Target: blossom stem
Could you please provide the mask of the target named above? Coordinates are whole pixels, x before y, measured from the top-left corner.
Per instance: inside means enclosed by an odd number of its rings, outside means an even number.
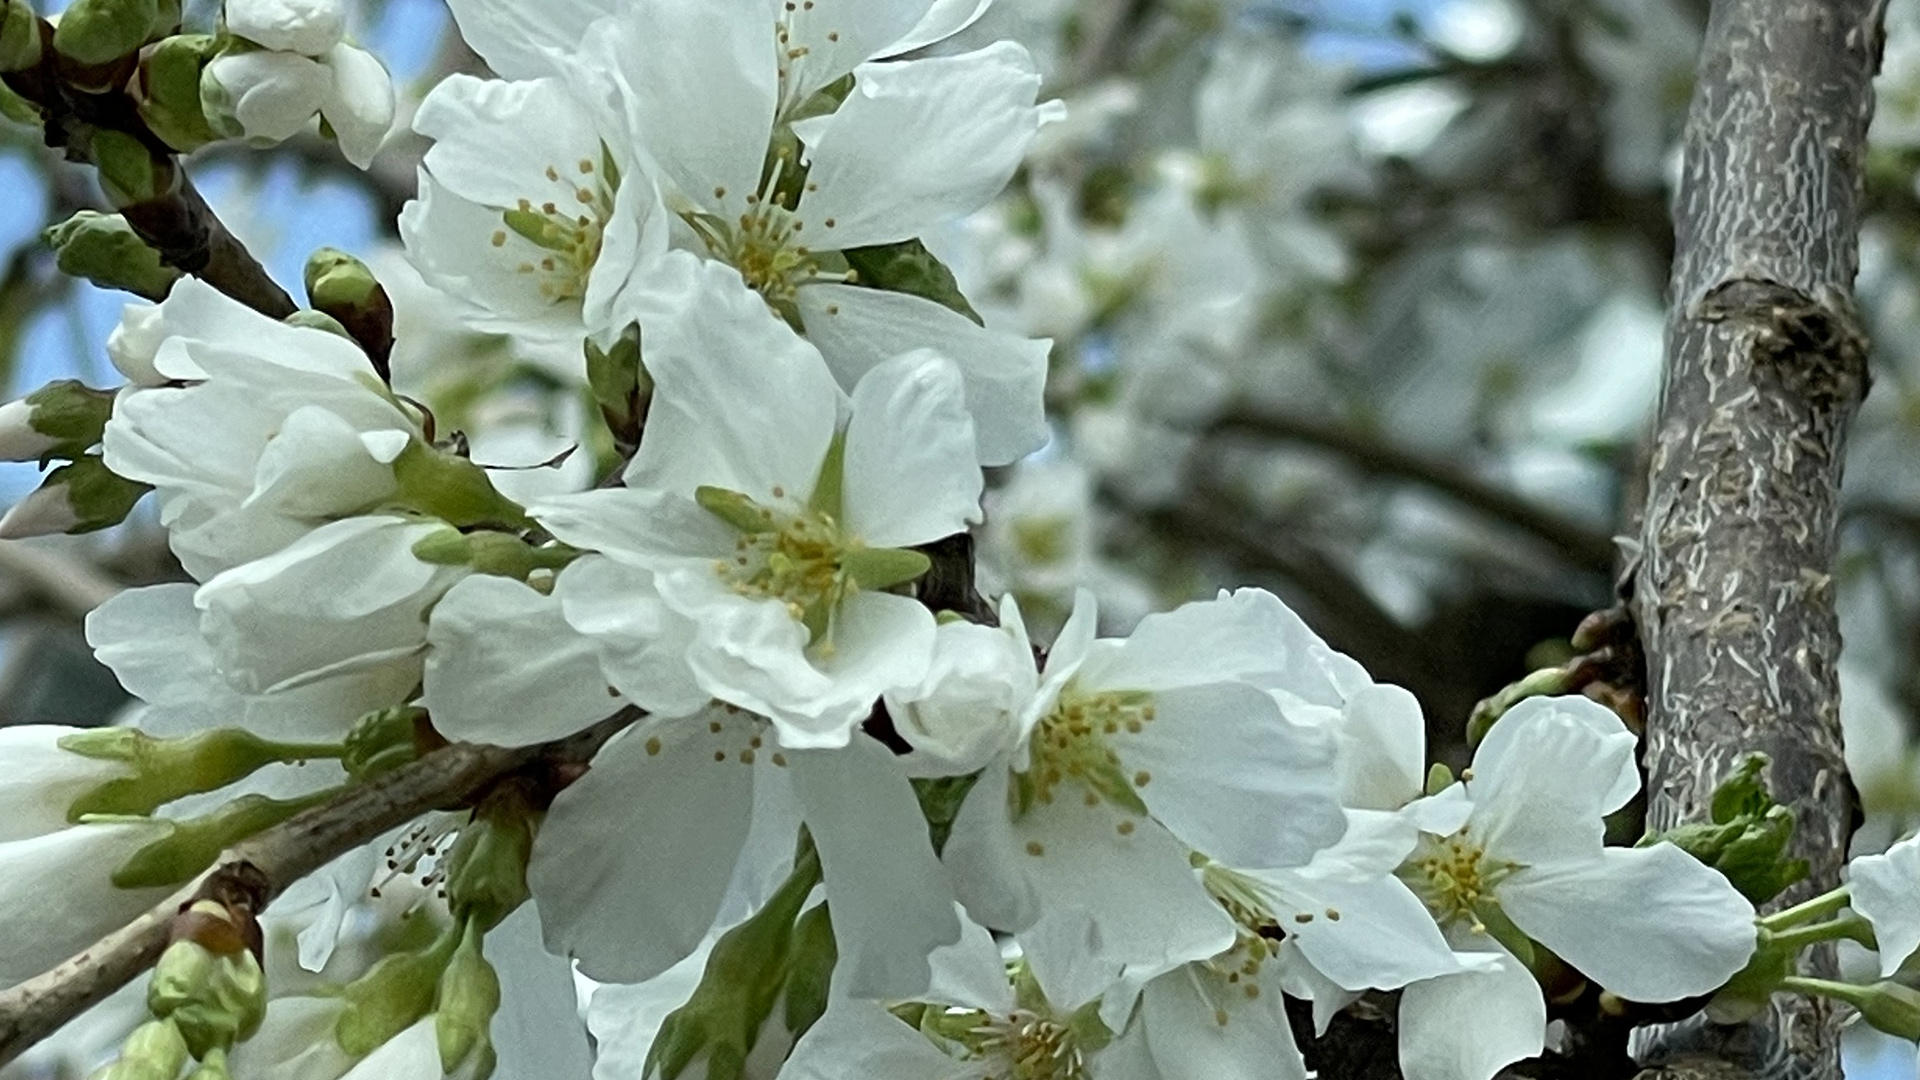
[[[1767,945],[1796,952],[1804,947],[1826,941],[1845,939],[1853,940],[1869,948],[1876,947],[1870,922],[1858,915],[1850,914],[1830,921],[1797,926],[1791,929],[1770,934],[1767,939]]]
[[[1773,931],[1779,931],[1813,919],[1832,914],[1850,903],[1850,893],[1848,887],[1843,885],[1823,894],[1757,920],[1761,928]]]
[[[1777,987],[1781,990],[1815,996],[1828,997],[1858,1006],[1863,996],[1869,988],[1852,984],[1804,976],[1791,975],[1781,980]]]

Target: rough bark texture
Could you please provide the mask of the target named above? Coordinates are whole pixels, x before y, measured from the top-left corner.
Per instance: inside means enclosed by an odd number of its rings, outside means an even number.
[[[1796,853],[1811,863],[1812,877],[1783,899],[1798,899],[1837,884],[1856,806],[1841,754],[1836,667],[1840,645],[1831,576],[1845,433],[1866,388],[1866,346],[1853,307],[1865,134],[1880,51],[1882,0],[1714,0],[1688,123],[1667,334],[1667,360],[1633,602],[1648,662],[1650,829],[1703,818],[1713,789],[1740,754],[1757,748],[1771,755],[1773,791],[1799,812]],[[1826,1005],[1781,997],[1772,1015],[1739,1027],[1700,1026],[1666,1034],[1653,1049],[1670,1074],[1700,1076],[1731,1064],[1759,1076],[1838,1077],[1837,1016]]]

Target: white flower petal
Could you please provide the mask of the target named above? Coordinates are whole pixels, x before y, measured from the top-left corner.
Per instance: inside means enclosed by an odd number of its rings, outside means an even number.
[[[615,713],[622,703],[606,686],[593,641],[575,630],[563,616],[561,602],[515,580],[476,574],[457,583],[435,606],[428,622],[424,701],[438,730],[451,740],[505,746],[524,746],[566,737]]]
[[[1421,794],[1425,779],[1425,725],[1419,703],[1409,691],[1393,685],[1370,685],[1349,698],[1336,731],[1340,747],[1341,801],[1347,807],[1376,810],[1397,810]]]
[[[968,409],[973,418],[980,459],[986,465],[1006,465],[1043,446],[1049,437],[1042,400],[1051,343],[984,328],[938,303],[908,294],[840,284],[816,284],[799,289],[797,299],[809,339],[819,348],[841,386],[854,387],[867,372],[900,353],[926,345],[960,365]]]
[[[920,21],[904,36],[887,47],[879,56],[883,57],[901,55],[918,50],[957,34],[978,20],[995,0],[935,0]]]
[[[1670,1002],[1712,991],[1745,966],[1757,944],[1752,905],[1721,875],[1670,843],[1643,849],[1605,848],[1593,859],[1521,869],[1498,887],[1499,902],[1517,926],[1605,988],[1631,1001]]]
[[[960,372],[952,362],[929,350],[917,350],[881,364],[863,377],[852,395],[852,417],[847,427],[844,484],[845,521],[849,529],[872,547],[910,547],[966,531],[968,524],[979,520],[983,478],[975,459],[974,429],[966,411]]]
[[[553,593],[571,627],[591,639],[607,681],[635,704],[658,716],[686,716],[704,706],[711,697],[696,683],[684,655],[694,627],[660,603],[649,572],[590,555],[569,565],[557,576]]]
[[[779,92],[771,4],[747,3],[718,7],[675,0],[636,0],[616,19],[603,24],[586,43],[587,61],[608,70],[620,86],[635,146],[644,147],[658,168],[687,198],[730,221],[750,208],[745,199],[756,194],[773,124]]]
[[[775,317],[756,294],[741,287],[737,273],[721,264],[703,261],[683,276],[645,291],[646,303],[637,313],[645,334],[645,363],[655,385],[641,448],[625,473],[628,486],[691,496],[701,484],[722,487],[761,501],[775,501],[775,487],[802,501],[810,495],[837,424],[842,397],[817,352]]]
[[[1161,1080],[1216,1080],[1259,1077],[1263,1080],[1305,1080],[1308,1071],[1292,1036],[1281,994],[1267,993],[1248,999],[1241,985],[1217,985],[1220,977],[1196,971],[1190,964],[1149,982],[1141,993],[1138,1018]]]
[[[938,1049],[925,1035],[894,1016],[877,1002],[837,999],[796,1044],[786,1066],[780,1071],[780,1080],[960,1080],[984,1076],[984,1066],[967,1067]]]
[[[1492,727],[1474,754],[1475,797],[1484,799],[1496,785],[1487,782],[1488,775],[1519,778],[1526,776],[1527,764],[1507,765],[1509,754],[1527,752],[1537,740],[1533,726],[1548,716],[1576,725],[1591,734],[1597,754],[1582,764],[1586,778],[1577,788],[1560,792],[1562,799],[1596,803],[1600,817],[1619,809],[1640,790],[1640,778],[1634,759],[1635,739],[1612,710],[1582,695],[1528,698],[1515,705]]]
[[[0,779],[0,844],[55,832],[68,827],[67,810],[74,800],[109,781],[133,774],[126,763],[85,757],[59,747],[59,740],[84,729],[64,726],[35,724],[0,727],[0,762],[5,762],[5,774]]]
[[[1920,837],[1912,837],[1895,844],[1882,854],[1856,858],[1849,865],[1850,906],[1873,925],[1883,977],[1890,976],[1920,947],[1920,871]]]
[[[1187,603],[1171,612],[1147,615],[1119,649],[1105,652],[1083,667],[1079,678],[1091,685],[1117,689],[1157,690],[1217,682],[1247,681],[1268,689],[1282,690],[1309,703],[1338,707],[1346,696],[1323,664],[1324,644],[1284,602],[1265,590],[1248,588],[1225,593],[1213,600]]]
[[[605,0],[545,0],[534,6],[515,0],[448,0],[463,40],[497,73],[506,79],[526,79],[553,74],[574,61],[589,26],[597,19],[613,11],[615,6]]]
[[[1473,828],[1486,847],[1511,861],[1533,865],[1587,857],[1600,846],[1604,830],[1603,816],[1616,807],[1623,776],[1634,770],[1635,737],[1604,707],[1583,698],[1560,699],[1540,698],[1521,703],[1501,718],[1475,753],[1472,778],[1464,786],[1474,806]],[[1597,715],[1584,709],[1560,707],[1561,702],[1579,701],[1611,719],[1611,732],[1589,722]]]
[[[942,861],[949,867],[956,893],[972,919],[992,929],[1008,932],[1026,929],[1039,918],[1041,901],[1038,892],[1026,874],[1025,856],[1008,812],[1010,773],[998,764],[986,767],[962,803],[942,853]]]
[[[854,71],[859,65],[907,35],[926,14],[932,0],[815,0],[808,4],[786,7],[782,19],[786,32],[779,43],[787,52],[783,83],[783,107],[791,109],[823,87]]]
[[[857,70],[854,91],[835,113],[793,125],[809,150],[809,190],[798,206],[806,224],[834,222],[833,228],[815,236],[817,246],[839,249],[889,243],[915,238],[984,205],[1000,192],[1024,159],[1038,129],[1039,113],[1034,104],[1041,80],[1026,49],[1009,41],[964,55],[864,65]],[[901,138],[911,132],[938,133],[937,137]]]
[[[1531,972],[1503,950],[1495,966],[1416,983],[1403,990],[1398,1017],[1400,1068],[1407,1080],[1489,1080],[1504,1066],[1539,1054],[1544,1045],[1546,1014],[1544,998]]]
[[[536,904],[529,901],[488,932],[484,940],[484,955],[500,975],[502,1000],[491,1024],[490,1034],[499,1057],[497,1077],[540,1077],[544,1080],[586,1080],[593,1068],[593,1053],[576,1001],[576,982],[569,962],[546,951],[542,946],[540,919]]]
[[[322,56],[339,43],[345,31],[346,13],[342,0],[227,0],[223,11],[226,28],[231,33],[268,49],[314,57]]]
[[[562,81],[552,78],[506,83],[456,73],[434,87],[413,117],[414,130],[436,141],[423,158],[429,171],[446,189],[472,202],[503,209],[515,208],[523,198],[537,207],[549,201],[563,207],[577,206],[575,190],[598,191],[601,181],[596,172],[581,173],[579,163],[584,161],[598,171],[602,156],[601,137],[588,114]],[[496,211],[493,228],[502,227]]]
[[[632,982],[653,978],[692,952],[709,932],[733,876],[750,824],[755,769],[739,760],[757,726],[718,710],[692,718],[654,723],[625,733],[602,749],[585,775],[557,795],[536,840],[527,880],[541,911],[549,950],[579,959],[581,972],[601,981]]]
[[[156,825],[142,822],[75,826],[32,838],[0,843],[0,909],[8,913],[7,949],[0,950],[0,990],[46,971],[89,946],[106,933],[119,928],[166,896],[173,886],[124,890],[112,886],[109,876],[138,850],[162,835]]]
[[[395,98],[390,78],[384,67],[370,52],[341,43],[326,56],[326,65],[332,74],[332,90],[320,106],[321,114],[332,130],[342,154],[358,168],[367,169],[394,124]]]
[[[1245,683],[1220,683],[1160,691],[1154,695],[1155,717],[1138,732],[1111,736],[1124,768],[1149,773],[1152,780],[1138,791],[1151,812],[1186,844],[1228,865],[1256,868],[1303,865],[1344,833],[1347,821],[1337,800],[1334,742],[1330,733],[1294,724],[1284,718],[1272,696]]]
[[[961,930],[946,872],[934,853],[924,819],[909,782],[888,751],[870,738],[859,736],[843,749],[788,753],[789,773],[819,855],[839,953],[833,977],[836,991],[854,997],[897,1000],[924,995],[930,981],[929,953],[959,940]]]

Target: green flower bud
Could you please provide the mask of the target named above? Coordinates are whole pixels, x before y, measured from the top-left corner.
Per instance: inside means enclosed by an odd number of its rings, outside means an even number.
[[[347,1002],[335,1025],[335,1039],[347,1054],[357,1057],[367,1055],[433,1011],[438,984],[464,934],[460,926],[450,926],[433,943],[420,950],[393,953],[384,957],[365,974],[342,990],[341,997]]]
[[[467,1075],[476,1080],[484,1080],[492,1073],[490,1027],[501,1001],[500,977],[482,953],[484,934],[477,922],[468,922],[459,946],[439,980],[435,1020],[436,1037],[444,1074],[452,1075],[471,1061],[480,1067]]]
[[[176,739],[159,739],[135,729],[115,727],[76,732],[60,739],[61,748],[88,758],[126,762],[132,775],[106,782],[76,800],[69,812],[74,821],[87,814],[148,814],[168,802],[184,796],[217,790],[249,775],[268,764],[324,755],[325,747],[299,747],[269,742],[241,729],[215,729]]]
[[[365,780],[417,759],[421,752],[418,740],[419,725],[427,718],[426,710],[415,706],[400,706],[366,713],[356,721],[347,735],[341,764],[355,780]]]
[[[187,1074],[186,1080],[231,1080],[231,1074],[228,1068],[226,1052],[218,1047],[214,1047],[203,1057],[194,1070]]]
[[[1861,1018],[1878,1030],[1909,1041],[1920,1041],[1920,992],[1896,982],[1883,981],[1860,989],[1859,993],[1846,998],[1859,1012]]]
[[[175,1025],[168,1020],[154,1020],[143,1024],[132,1032],[123,1043],[119,1060],[93,1073],[91,1080],[173,1080],[190,1059],[190,1052],[186,1042]]]
[[[211,865],[226,847],[279,823],[330,796],[330,791],[299,799],[277,800],[253,793],[233,800],[213,813],[195,818],[154,822],[164,828],[164,835],[138,850],[112,874],[111,881],[122,889],[183,884]]]
[[[482,933],[496,925],[527,899],[526,869],[531,853],[536,812],[518,787],[503,784],[476,809],[472,820],[462,828],[447,858],[446,890],[449,907],[456,917],[474,922]]]
[[[201,98],[202,71],[216,51],[217,39],[209,35],[192,34],[168,37],[143,54],[136,85],[138,111],[152,132],[176,151],[187,153],[220,139],[206,117]]]
[[[707,1080],[726,1080],[740,1075],[764,1025],[785,989],[793,958],[797,919],[808,894],[821,878],[818,858],[810,843],[805,846],[790,877],[755,915],[727,932],[715,943],[698,986],[688,1001],[666,1018],[650,1050],[643,1073],[661,1080],[676,1080],[703,1050],[707,1056]],[[798,1015],[803,1016],[809,1006],[802,1004]]]
[[[176,169],[168,159],[156,156],[147,145],[131,135],[110,129],[96,129],[91,136],[89,148],[103,190],[114,207],[124,208],[154,201],[170,192],[177,181]]]
[[[416,558],[436,565],[469,566],[479,573],[525,581],[538,569],[559,570],[579,556],[578,550],[558,544],[536,547],[510,534],[486,531],[465,533],[449,528],[430,535],[415,544],[412,550]]]
[[[219,952],[193,937],[184,937],[171,943],[156,966],[148,993],[148,1007],[155,1017],[172,1019],[194,1056],[202,1059],[252,1035],[260,1027],[267,1005],[266,979],[257,959],[248,947]],[[232,916],[217,902],[203,901],[193,906],[194,916],[231,922]]]
[[[324,312],[310,309],[300,309],[286,316],[282,321],[289,325],[321,330],[350,341],[354,340],[347,329],[339,320]]]
[[[310,256],[305,272],[305,284],[312,306],[333,316],[365,350],[378,369],[385,373],[387,359],[392,347],[394,312],[390,298],[370,269],[361,260],[335,249],[322,247]]]
[[[87,66],[101,66],[134,53],[147,43],[166,13],[158,0],[75,0],[61,16],[53,37],[54,48],[62,55]]]
[[[66,221],[46,229],[42,238],[55,250],[57,267],[67,275],[83,278],[102,288],[122,290],[155,301],[163,300],[182,272],[163,263],[158,251],[146,244],[120,215],[81,210]]]
[[[43,54],[43,23],[27,0],[5,0],[4,12],[0,12],[0,73],[23,71],[38,66]]]
[[[32,431],[53,441],[61,456],[80,457],[88,450],[100,444],[105,425],[112,412],[115,392],[92,389],[74,380],[57,380],[22,398],[29,411],[27,422]]]
[[[59,533],[85,533],[120,523],[150,487],[113,475],[98,456],[84,456],[49,472],[41,487],[8,510],[0,520],[0,539],[14,539]]]
[[[394,470],[402,504],[456,526],[501,525],[524,529],[536,525],[519,505],[504,496],[493,485],[483,469],[469,460],[415,440],[395,459]]]

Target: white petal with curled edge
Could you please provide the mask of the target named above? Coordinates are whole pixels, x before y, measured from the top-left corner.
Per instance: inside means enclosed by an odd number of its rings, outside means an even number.
[[[1334,741],[1329,732],[1287,722],[1270,694],[1243,683],[1219,683],[1160,691],[1153,696],[1154,717],[1136,733],[1118,733],[1108,738],[1130,776],[1136,770],[1152,777],[1138,792],[1150,811],[1183,842],[1228,865],[1253,868],[1305,865],[1316,852],[1336,842],[1346,829],[1346,818],[1337,800]]]
[[[1476,781],[1472,789],[1476,800],[1483,800],[1509,778],[1522,785],[1532,781],[1528,774],[1532,760],[1508,767],[1508,755],[1529,753],[1538,737],[1531,733],[1542,718],[1551,717],[1559,722],[1574,725],[1588,733],[1595,755],[1584,762],[1577,785],[1559,793],[1561,800],[1596,806],[1598,815],[1610,814],[1626,803],[1640,788],[1640,776],[1634,760],[1635,739],[1615,712],[1583,695],[1528,698],[1515,705],[1494,724],[1476,750],[1473,765]],[[1499,777],[1502,783],[1492,783],[1488,777]]]
[[[736,271],[717,262],[700,262],[670,284],[649,285],[637,315],[645,330],[645,360],[655,385],[642,444],[624,476],[629,487],[666,491],[691,498],[700,485],[718,486],[764,502],[792,499],[808,499],[838,423],[843,398],[818,353],[769,311],[758,295],[742,287]]]
[[[784,65],[783,110],[789,110],[805,101],[812,93],[854,71],[858,66],[909,33],[926,13],[933,0],[816,0],[802,5],[787,5],[782,19],[786,33],[780,43],[790,57]]]
[[[1514,863],[1537,864],[1588,858],[1600,848],[1604,830],[1603,816],[1611,809],[1620,769],[1632,770],[1635,738],[1614,718],[1614,732],[1603,733],[1578,715],[1550,704],[1560,699],[1532,699],[1504,715],[1475,753],[1472,778],[1463,785],[1474,806],[1471,828],[1488,850]]]
[[[838,999],[796,1044],[780,1076],[784,1080],[967,1080],[986,1076],[986,1063],[966,1066],[941,1051],[922,1033],[893,1015],[878,1002]]]
[[[1396,685],[1368,685],[1350,697],[1342,713],[1335,733],[1340,746],[1341,802],[1347,807],[1384,811],[1397,810],[1421,795],[1425,777],[1425,727],[1420,705],[1410,692]]]
[[[523,199],[538,207],[549,201],[566,208],[577,208],[576,190],[597,191],[602,182],[596,172],[580,173],[580,161],[600,169],[603,142],[590,117],[561,80],[550,78],[524,82],[505,82],[456,74],[437,84],[422,102],[413,119],[414,130],[436,141],[423,158],[428,171],[446,188],[464,199],[496,209],[493,228],[502,227],[498,210],[515,208]]]
[[[463,40],[497,73],[507,79],[528,79],[557,73],[574,59],[589,27],[597,19],[614,11],[616,6],[608,0],[544,0],[535,6],[516,0],[448,0]]]
[[[524,746],[563,738],[612,715],[622,704],[606,687],[594,642],[568,624],[559,599],[507,578],[476,574],[454,585],[433,609],[428,622],[424,701],[438,730],[452,740],[501,746]]]
[[[730,222],[752,208],[746,200],[756,195],[779,97],[776,51],[770,3],[690,4],[680,0],[635,0],[617,19],[601,24],[584,44],[585,62],[611,72],[624,100],[631,138],[686,199]]]
[[[1156,690],[1218,682],[1248,682],[1266,689],[1281,690],[1313,704],[1339,706],[1345,698],[1320,661],[1321,640],[1279,598],[1262,589],[1248,588],[1225,593],[1214,599],[1187,603],[1172,611],[1146,616],[1118,649],[1106,652],[1083,667],[1080,677],[1088,684],[1110,689]]]
[[[589,555],[564,568],[555,581],[553,596],[559,601],[567,623],[593,642],[606,680],[623,695],[655,716],[682,716],[700,710],[711,698],[695,681],[685,658],[686,646],[694,631],[691,623],[666,609],[657,597],[650,572]]]
[[[1920,837],[1911,837],[1894,845],[1882,854],[1856,858],[1848,865],[1852,908],[1873,925],[1883,977],[1891,976],[1920,946],[1920,878]]]
[[[1398,1019],[1400,1067],[1407,1080],[1489,1080],[1504,1066],[1539,1054],[1543,1047],[1547,1019],[1544,997],[1531,972],[1503,950],[1492,967],[1414,983],[1402,992]]]
[[[548,949],[577,959],[582,973],[600,981],[634,982],[652,978],[692,952],[708,934],[729,886],[750,827],[755,767],[740,760],[758,726],[721,710],[685,719],[651,723],[622,734],[599,752],[587,773],[557,796],[535,842],[527,880],[542,914]]]
[[[225,0],[223,14],[227,31],[270,50],[294,53],[311,57],[322,56],[340,42],[346,27],[345,5],[339,0]]]
[[[836,250],[897,242],[920,236],[983,206],[1003,190],[1031,146],[1041,118],[1034,104],[1041,80],[1026,49],[1009,41],[963,55],[860,66],[853,91],[836,112],[792,125],[809,149],[809,188],[797,206],[804,236],[817,248]]]
[[[319,107],[331,130],[342,153],[356,168],[367,169],[392,128],[395,115],[395,98],[390,77],[382,64],[369,52],[343,43],[334,47],[325,59],[332,76],[332,90]]]
[[[1049,438],[1043,401],[1050,342],[988,329],[933,301],[907,294],[840,284],[816,284],[799,289],[797,299],[807,332],[842,387],[854,387],[869,371],[900,353],[928,345],[960,367],[968,411],[973,418],[980,462],[986,465],[1006,465],[1040,448]]]
[[[981,517],[982,474],[975,458],[974,428],[966,410],[962,377],[956,364],[924,348],[889,360],[862,377],[852,396],[852,416],[847,427],[843,492],[846,525],[870,547],[911,547],[962,532]]]
[[[1603,987],[1629,1000],[1645,1002],[1674,1001],[1715,990],[1747,964],[1757,944],[1752,905],[1719,873],[1670,843],[1642,849],[1605,848],[1585,861],[1524,867],[1498,886],[1499,901],[1516,926]]]
[[[979,19],[995,0],[935,0],[918,24],[909,32],[882,52],[879,57],[902,55],[941,41],[965,29]]]
[[[794,751],[787,755],[792,783],[818,851],[839,954],[833,977],[836,993],[865,998],[910,999],[925,993],[930,983],[929,953],[959,940],[961,928],[946,870],[934,853],[924,819],[908,779],[886,749],[863,735],[839,750]]]

